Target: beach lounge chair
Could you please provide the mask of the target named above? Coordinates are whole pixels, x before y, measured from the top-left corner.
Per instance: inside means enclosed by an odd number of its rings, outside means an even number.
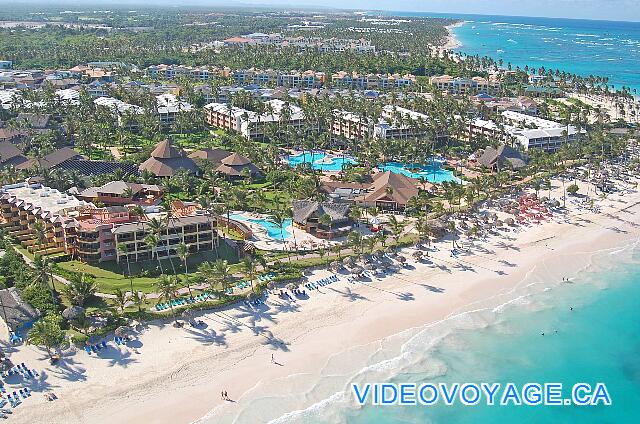
[[[107,346],[107,345],[106,341],[102,341],[101,344],[102,348],[106,348]]]
[[[91,354],[91,348],[87,345],[86,346],[85,344],[84,349],[88,354]]]

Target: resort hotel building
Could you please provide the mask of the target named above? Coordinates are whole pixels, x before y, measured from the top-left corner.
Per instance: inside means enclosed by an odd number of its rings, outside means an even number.
[[[522,146],[524,150],[535,148],[550,152],[557,151],[564,143],[579,140],[585,132],[572,125],[566,125],[537,117],[513,111],[505,111],[500,114],[503,124],[499,125],[491,120],[476,119],[470,122],[469,137],[483,137],[497,139],[507,142],[512,141]]]
[[[169,219],[160,233],[160,241],[157,246],[147,246],[144,241],[150,231],[147,215],[137,216],[132,213],[128,206],[110,206],[100,208],[91,203],[39,184],[19,183],[0,187],[0,227],[32,253],[37,254],[68,254],[77,259],[89,262],[101,262],[122,259],[117,248],[118,243],[124,243],[130,260],[135,261],[176,255],[175,245],[184,242],[192,253],[216,248],[218,241],[215,220],[207,216],[182,216]],[[162,219],[162,214],[148,214],[151,216],[156,215]]]
[[[500,91],[501,85],[496,76],[492,75],[487,78],[477,76],[472,78],[460,77],[454,77],[447,75],[443,75],[441,76],[435,76],[430,78],[430,84],[434,85],[438,90],[452,94],[460,95],[464,95],[482,93],[495,94]]]
[[[299,128],[303,127],[304,121],[304,115],[301,108],[278,99],[274,99],[264,103],[264,113],[259,113],[244,109],[221,103],[211,103],[205,106],[206,118],[209,125],[226,130],[232,130],[240,133],[248,139],[264,139],[266,136],[265,131],[268,124],[278,123]]]
[[[148,222],[127,223],[112,229],[116,244],[123,243],[126,247],[126,255],[117,251],[117,262],[127,258],[131,261],[141,261],[156,258],[164,258],[176,256],[178,244],[182,243],[186,244],[190,253],[195,253],[201,251],[209,251],[215,249],[219,242],[215,228],[215,220],[208,216],[200,216],[196,215],[169,219],[168,224],[160,236],[160,241],[157,246],[149,246],[144,240],[151,231]]]
[[[372,119],[369,120],[356,113],[338,110],[334,111],[334,118],[331,131],[333,136],[341,137],[352,140],[361,139],[367,136],[380,139],[398,139],[424,136],[427,132],[426,125],[429,121],[429,117],[427,115],[404,108],[392,105],[387,105],[383,107],[380,117],[376,120]],[[446,137],[443,133],[437,138]]]

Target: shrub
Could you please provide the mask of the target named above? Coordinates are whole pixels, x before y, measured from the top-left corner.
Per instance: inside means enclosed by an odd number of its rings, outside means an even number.
[[[23,289],[21,294],[23,300],[39,310],[44,316],[51,313],[55,314],[61,311],[60,310],[59,306],[49,290],[44,286],[37,284],[30,284]]]

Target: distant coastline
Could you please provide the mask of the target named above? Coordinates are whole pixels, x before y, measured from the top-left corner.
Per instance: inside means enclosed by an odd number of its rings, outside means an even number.
[[[445,27],[449,33],[445,42],[441,47],[445,50],[453,50],[462,47],[462,42],[456,37],[454,29],[461,27],[467,22],[463,21],[460,21],[453,24],[449,25]]]

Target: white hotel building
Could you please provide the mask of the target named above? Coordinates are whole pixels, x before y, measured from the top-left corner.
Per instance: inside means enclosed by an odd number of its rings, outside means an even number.
[[[301,108],[292,104],[288,104],[289,112],[286,122],[282,121],[283,111],[287,103],[279,99],[275,99],[265,102],[265,108],[267,112],[261,114],[248,110],[221,103],[211,103],[205,106],[206,115],[206,119],[209,125],[226,130],[232,130],[240,133],[248,139],[265,139],[265,125],[279,122],[284,125],[300,128],[304,125],[304,115]]]
[[[533,148],[551,152],[557,151],[564,143],[579,140],[585,132],[571,125],[564,125],[560,123],[512,111],[505,111],[500,114],[504,122],[502,131],[494,121],[478,119],[473,120],[470,124],[470,137],[484,136],[488,138],[498,138],[504,141],[510,139],[518,143],[526,150]]]

